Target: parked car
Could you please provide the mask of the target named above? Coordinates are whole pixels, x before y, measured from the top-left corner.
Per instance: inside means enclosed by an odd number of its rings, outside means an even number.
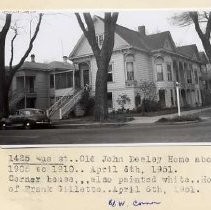
[[[47,116],[44,110],[38,109],[27,108],[25,109],[21,109],[16,111],[15,114],[11,115],[7,118],[2,118],[0,124],[1,129],[5,129],[8,127],[20,127],[20,126],[26,129],[30,129],[34,127],[43,126],[49,126],[51,125],[51,121],[50,120]]]

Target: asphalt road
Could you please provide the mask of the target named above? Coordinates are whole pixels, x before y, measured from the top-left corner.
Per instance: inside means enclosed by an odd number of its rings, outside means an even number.
[[[186,124],[179,124],[173,125],[159,124],[137,125],[111,126],[102,128],[98,128],[56,129],[25,130],[8,130],[0,131],[0,144],[87,144],[94,143],[92,144],[101,143],[143,143],[166,142],[170,143],[179,142],[211,142],[211,110],[204,112],[200,115],[205,119],[201,122]]]

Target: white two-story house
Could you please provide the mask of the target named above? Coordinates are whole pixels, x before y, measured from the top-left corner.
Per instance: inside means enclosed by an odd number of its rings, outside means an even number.
[[[139,26],[137,31],[132,30],[116,24],[114,48],[108,71],[108,99],[110,108],[117,110],[119,107],[117,100],[120,95],[125,94],[130,98],[130,103],[126,104],[126,108],[131,109],[135,109],[135,97],[140,91],[139,85],[143,81],[152,81],[156,84],[157,94],[157,100],[159,100],[164,107],[169,107],[176,106],[176,98],[175,83],[176,81],[180,83],[180,90],[181,106],[197,106],[202,104],[201,94],[199,84],[199,79],[201,72],[201,67],[203,63],[199,55],[196,45],[189,45],[180,47],[176,47],[169,31],[146,35],[144,26]],[[75,85],[81,87],[89,84],[94,95],[95,89],[95,83],[97,68],[96,61],[94,57],[90,46],[85,36],[82,35],[68,58],[79,67],[77,68]],[[94,21],[97,42],[101,47],[104,39],[104,20],[96,15]]]

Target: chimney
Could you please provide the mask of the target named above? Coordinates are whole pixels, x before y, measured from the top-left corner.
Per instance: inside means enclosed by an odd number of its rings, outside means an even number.
[[[138,26],[138,32],[142,35],[146,35],[145,30],[145,26]]]
[[[31,54],[31,62],[35,62],[35,55],[33,54]]]
[[[67,63],[68,57],[67,56],[63,56],[63,62]]]

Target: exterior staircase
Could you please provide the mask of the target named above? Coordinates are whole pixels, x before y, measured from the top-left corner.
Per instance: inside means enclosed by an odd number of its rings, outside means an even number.
[[[9,96],[9,107],[10,111],[12,111],[16,109],[16,106],[18,102],[19,102],[24,98],[25,94],[24,90],[22,91],[18,90],[14,90]]]
[[[51,106],[47,111],[48,116],[53,120],[63,119],[63,118],[67,117],[69,113],[73,110],[75,106],[79,101],[81,98],[84,91],[84,89],[80,89],[82,90],[73,90],[69,92],[62,97]]]

